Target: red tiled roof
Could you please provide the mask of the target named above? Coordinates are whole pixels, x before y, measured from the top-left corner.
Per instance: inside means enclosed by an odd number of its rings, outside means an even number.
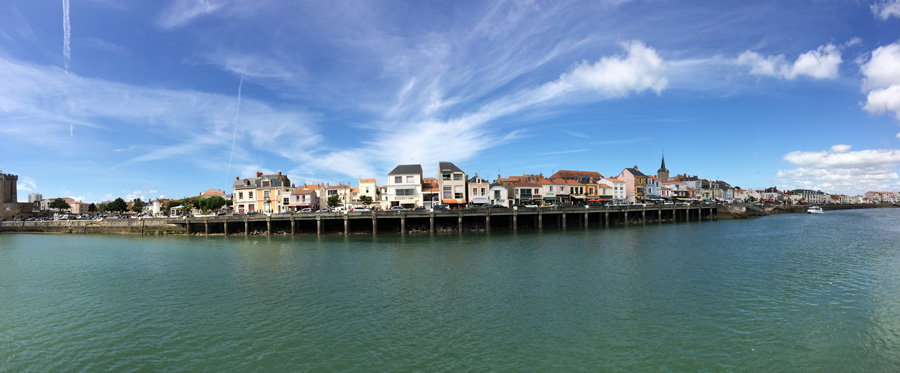
[[[360,184],[361,183],[366,182],[372,182],[372,183],[376,182],[376,179],[372,178],[370,179],[359,179]]]
[[[598,172],[587,171],[563,170],[558,171],[550,177],[551,179],[560,178],[567,179],[572,178],[576,178],[586,176],[596,179],[600,179],[604,177]]]

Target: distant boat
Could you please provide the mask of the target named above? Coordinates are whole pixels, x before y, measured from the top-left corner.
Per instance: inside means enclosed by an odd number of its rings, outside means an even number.
[[[807,212],[810,214],[820,214],[824,213],[824,211],[821,207],[817,206],[812,206],[808,208]]]

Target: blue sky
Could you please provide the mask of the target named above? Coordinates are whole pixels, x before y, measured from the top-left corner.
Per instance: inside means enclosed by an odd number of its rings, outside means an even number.
[[[486,2],[480,1],[372,1],[334,2],[178,0],[155,1],[101,0],[28,1],[2,0],[0,10],[0,170],[19,175],[19,200],[36,191],[47,197],[73,197],[90,202],[117,198],[183,197],[211,188],[228,189],[235,177],[282,170],[295,182],[345,182],[374,176],[381,184],[396,164],[421,163],[427,176],[435,174],[438,161],[451,161],[471,175],[551,174],[560,169],[590,170],[613,176],[632,165],[655,174],[664,151],[669,171],[723,180],[744,188],[811,188],[848,195],[874,190],[900,191],[900,3],[893,1],[755,1],[749,2],[643,1]]]

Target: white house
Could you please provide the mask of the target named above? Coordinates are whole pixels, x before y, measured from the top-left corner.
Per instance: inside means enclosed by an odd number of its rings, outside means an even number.
[[[423,174],[421,165],[416,164],[412,165],[399,165],[388,174],[388,181],[387,188],[388,202],[391,207],[396,206],[411,208],[423,206],[423,197],[422,192]]]
[[[489,192],[490,200],[490,204],[495,205],[500,205],[504,206],[509,207],[510,205],[508,198],[508,189],[503,185],[499,183],[491,183]]]

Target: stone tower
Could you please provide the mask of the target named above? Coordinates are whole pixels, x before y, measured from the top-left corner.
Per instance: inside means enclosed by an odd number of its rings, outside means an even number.
[[[666,170],[664,156],[663,154],[662,159],[661,166],[657,173],[657,176],[660,182],[666,182],[669,178],[669,171],[667,168]]]
[[[18,175],[4,174],[0,171],[0,218],[5,219],[9,219],[18,212],[17,195],[17,185]]]

